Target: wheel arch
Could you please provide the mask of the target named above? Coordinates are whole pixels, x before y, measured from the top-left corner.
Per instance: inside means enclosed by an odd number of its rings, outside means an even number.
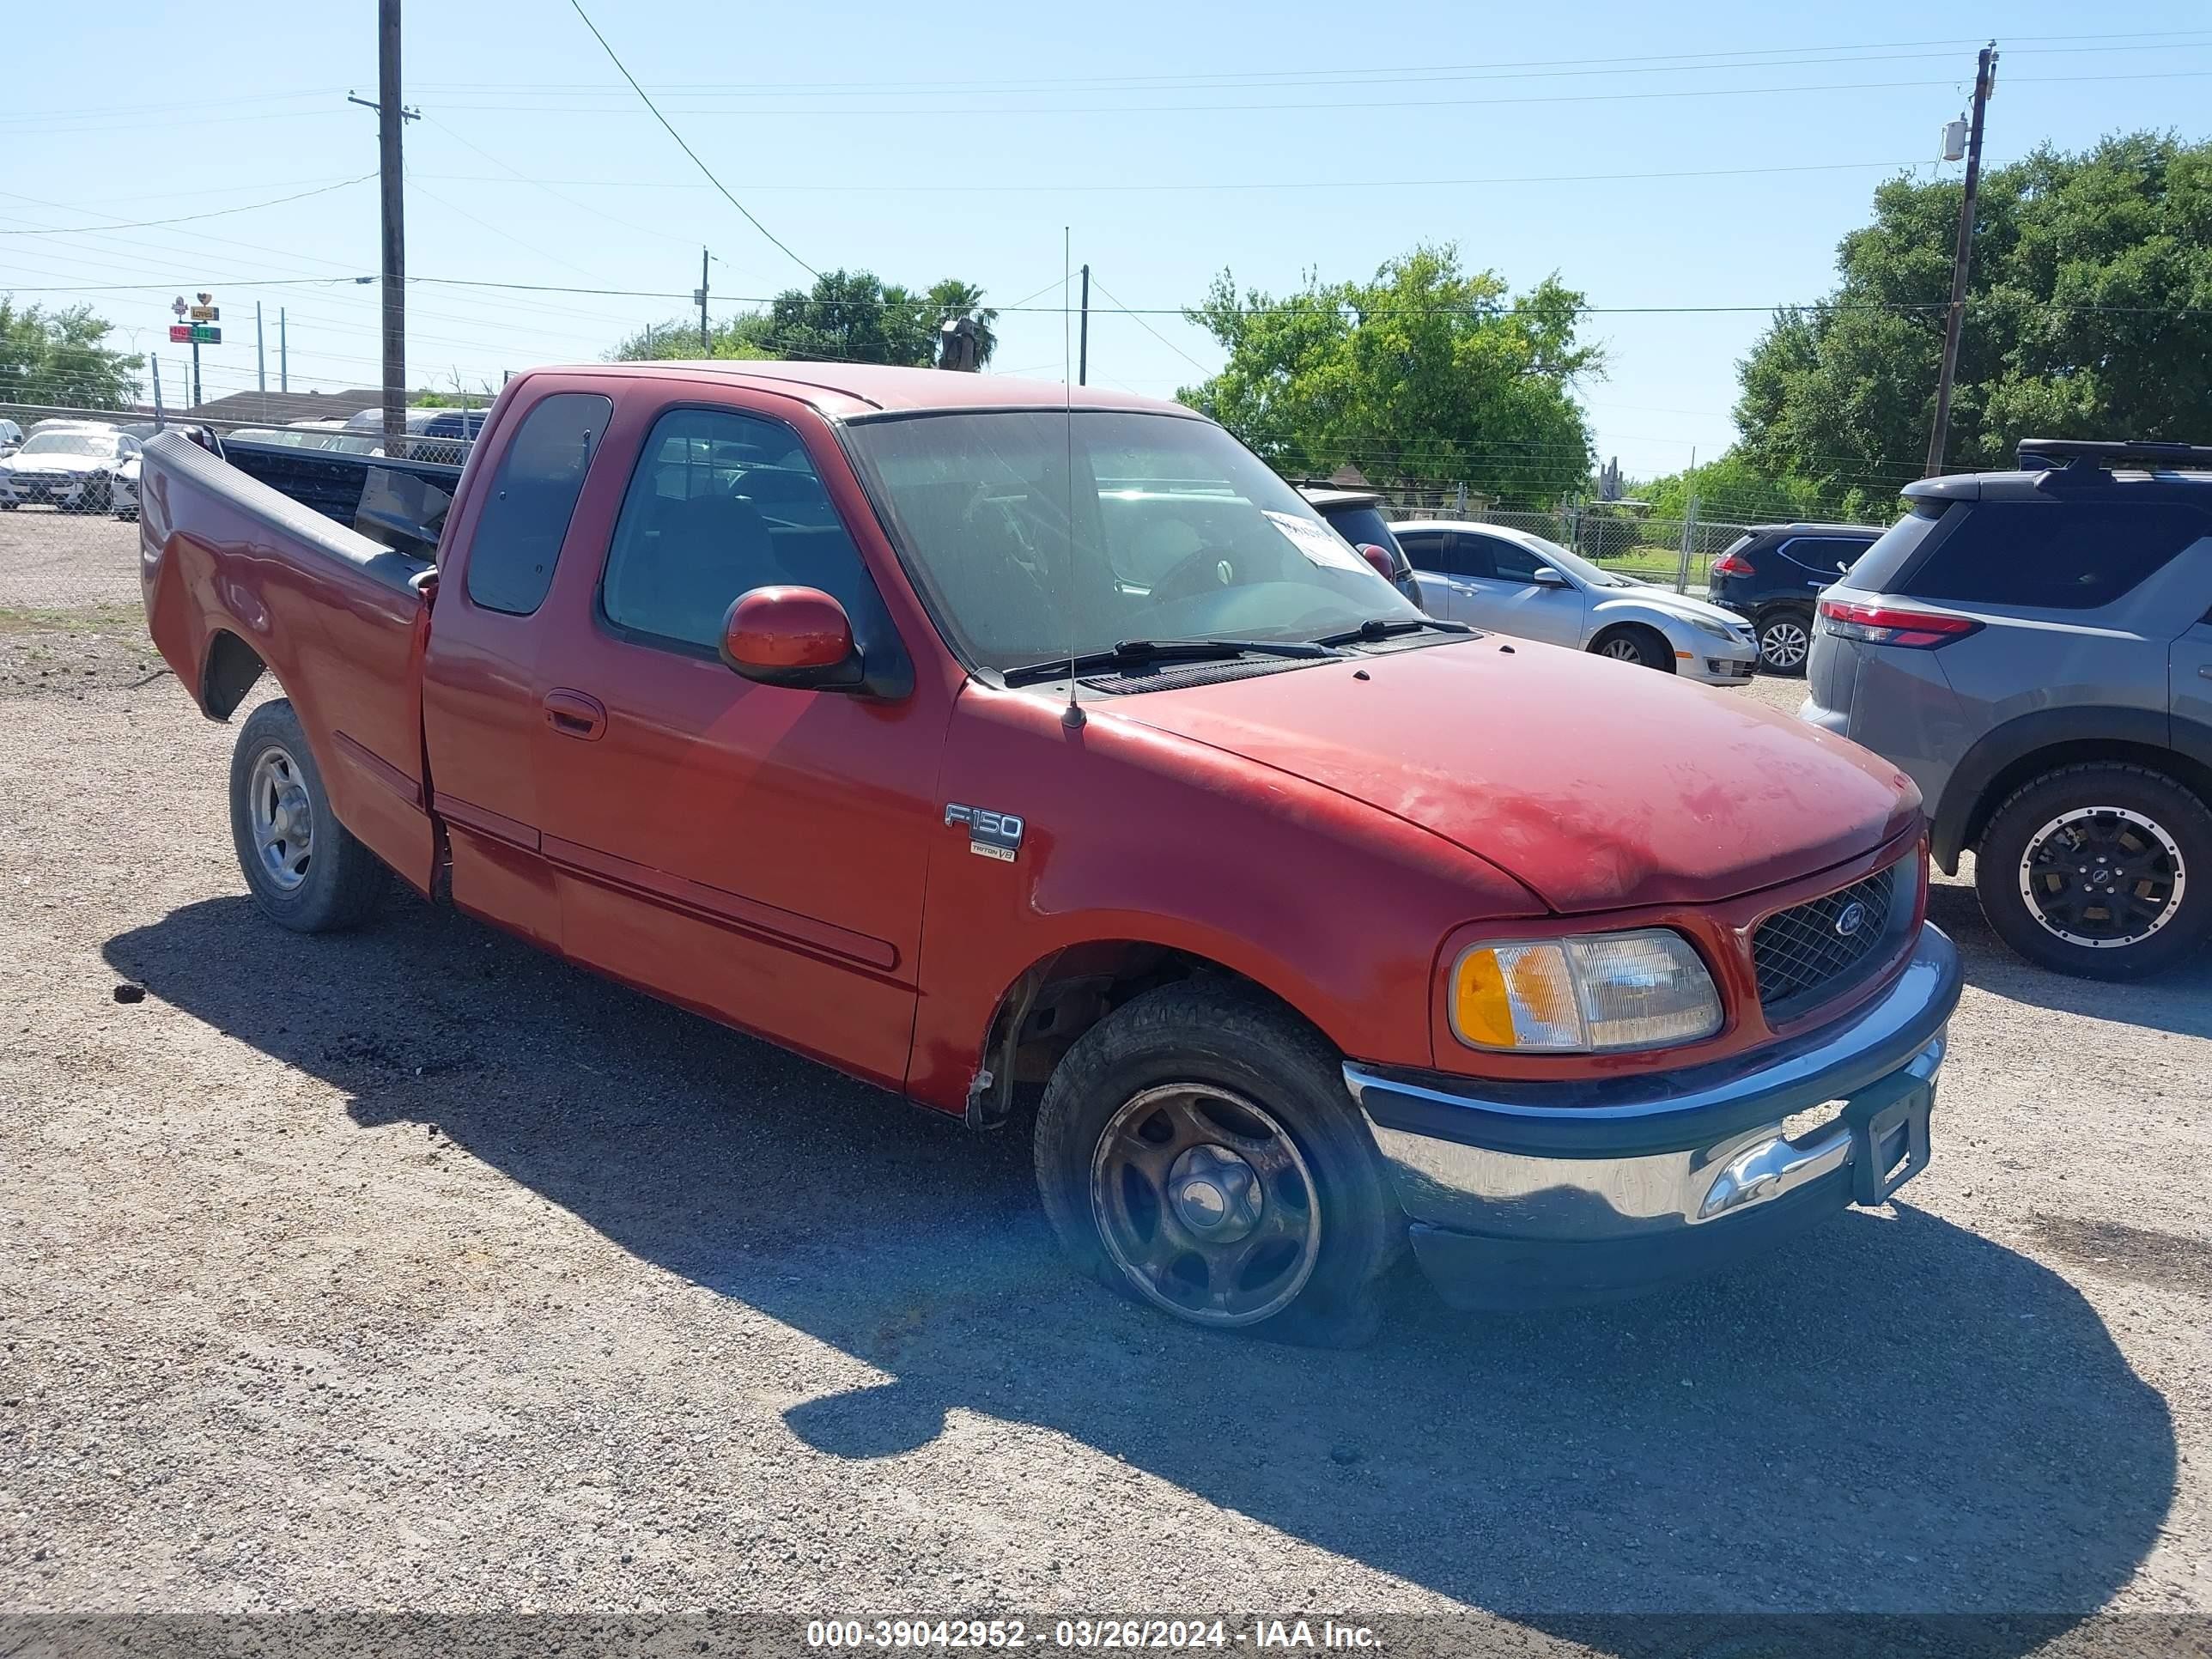
[[[1640,614],[1609,615],[1601,612],[1598,624],[1590,634],[1585,650],[1595,654],[1610,640],[1625,635],[1641,634],[1656,641],[1668,668],[1671,671],[1674,662],[1675,645],[1662,624]]]
[[[1160,985],[1200,978],[1239,987],[1313,1030],[1334,1051],[1339,1047],[1283,994],[1233,967],[1197,951],[1137,938],[1096,939],[1055,948],[1029,965],[1001,993],[985,1026],[963,1119],[969,1127],[994,1127],[1012,1114],[1019,1085],[1043,1084],[1076,1040],[1126,1002]]]
[[[203,659],[198,701],[208,718],[227,722],[264,673],[270,672],[264,658],[240,635],[228,629],[217,628],[212,632]]]
[[[2172,719],[2161,711],[2117,708],[2065,708],[2036,711],[1988,732],[1972,746],[1955,769],[1932,816],[1930,856],[1948,873],[1955,873],[1960,853],[1977,845],[1997,807],[2036,775],[2066,766],[2101,763],[2139,765],[2169,775],[2212,807],[2212,727]]]

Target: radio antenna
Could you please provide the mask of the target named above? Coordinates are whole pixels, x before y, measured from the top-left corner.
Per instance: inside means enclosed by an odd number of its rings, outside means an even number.
[[[1075,536],[1073,404],[1073,363],[1069,304],[1072,295],[1072,243],[1070,228],[1064,225],[1062,304],[1063,333],[1063,410],[1066,441],[1065,474],[1066,512],[1065,529],[1066,556],[1063,601],[1066,608],[1069,638],[1068,701],[1062,715],[1063,726],[1072,731],[1083,727],[1086,718],[1078,701],[1077,665],[1079,640],[1075,599],[1077,581]]]

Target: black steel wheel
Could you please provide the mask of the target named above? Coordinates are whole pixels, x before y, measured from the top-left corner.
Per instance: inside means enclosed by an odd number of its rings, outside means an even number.
[[[1084,1271],[1109,1287],[1192,1325],[1333,1346],[1364,1342],[1380,1325],[1377,1280],[1403,1247],[1405,1224],[1371,1136],[1341,1081],[1340,1060],[1317,1032],[1280,1006],[1240,985],[1193,979],[1138,996],[1085,1033],[1057,1066],[1037,1112],[1034,1154],[1042,1205],[1065,1250]]]

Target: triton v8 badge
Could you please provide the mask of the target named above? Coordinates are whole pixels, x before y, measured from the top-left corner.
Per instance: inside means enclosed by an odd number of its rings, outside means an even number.
[[[955,803],[945,805],[945,822],[947,825],[963,824],[969,828],[970,853],[1006,862],[1014,862],[1023,839],[1025,821],[1020,817]]]

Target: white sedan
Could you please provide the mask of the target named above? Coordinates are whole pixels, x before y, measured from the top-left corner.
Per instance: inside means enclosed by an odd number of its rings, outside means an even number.
[[[1442,619],[1468,623],[1482,629],[1591,652],[1710,684],[1740,684],[1753,678],[1759,649],[1748,623],[1730,611],[1602,569],[1548,539],[1520,530],[1480,522],[1416,520],[1390,526],[1414,568],[1425,610]]]

